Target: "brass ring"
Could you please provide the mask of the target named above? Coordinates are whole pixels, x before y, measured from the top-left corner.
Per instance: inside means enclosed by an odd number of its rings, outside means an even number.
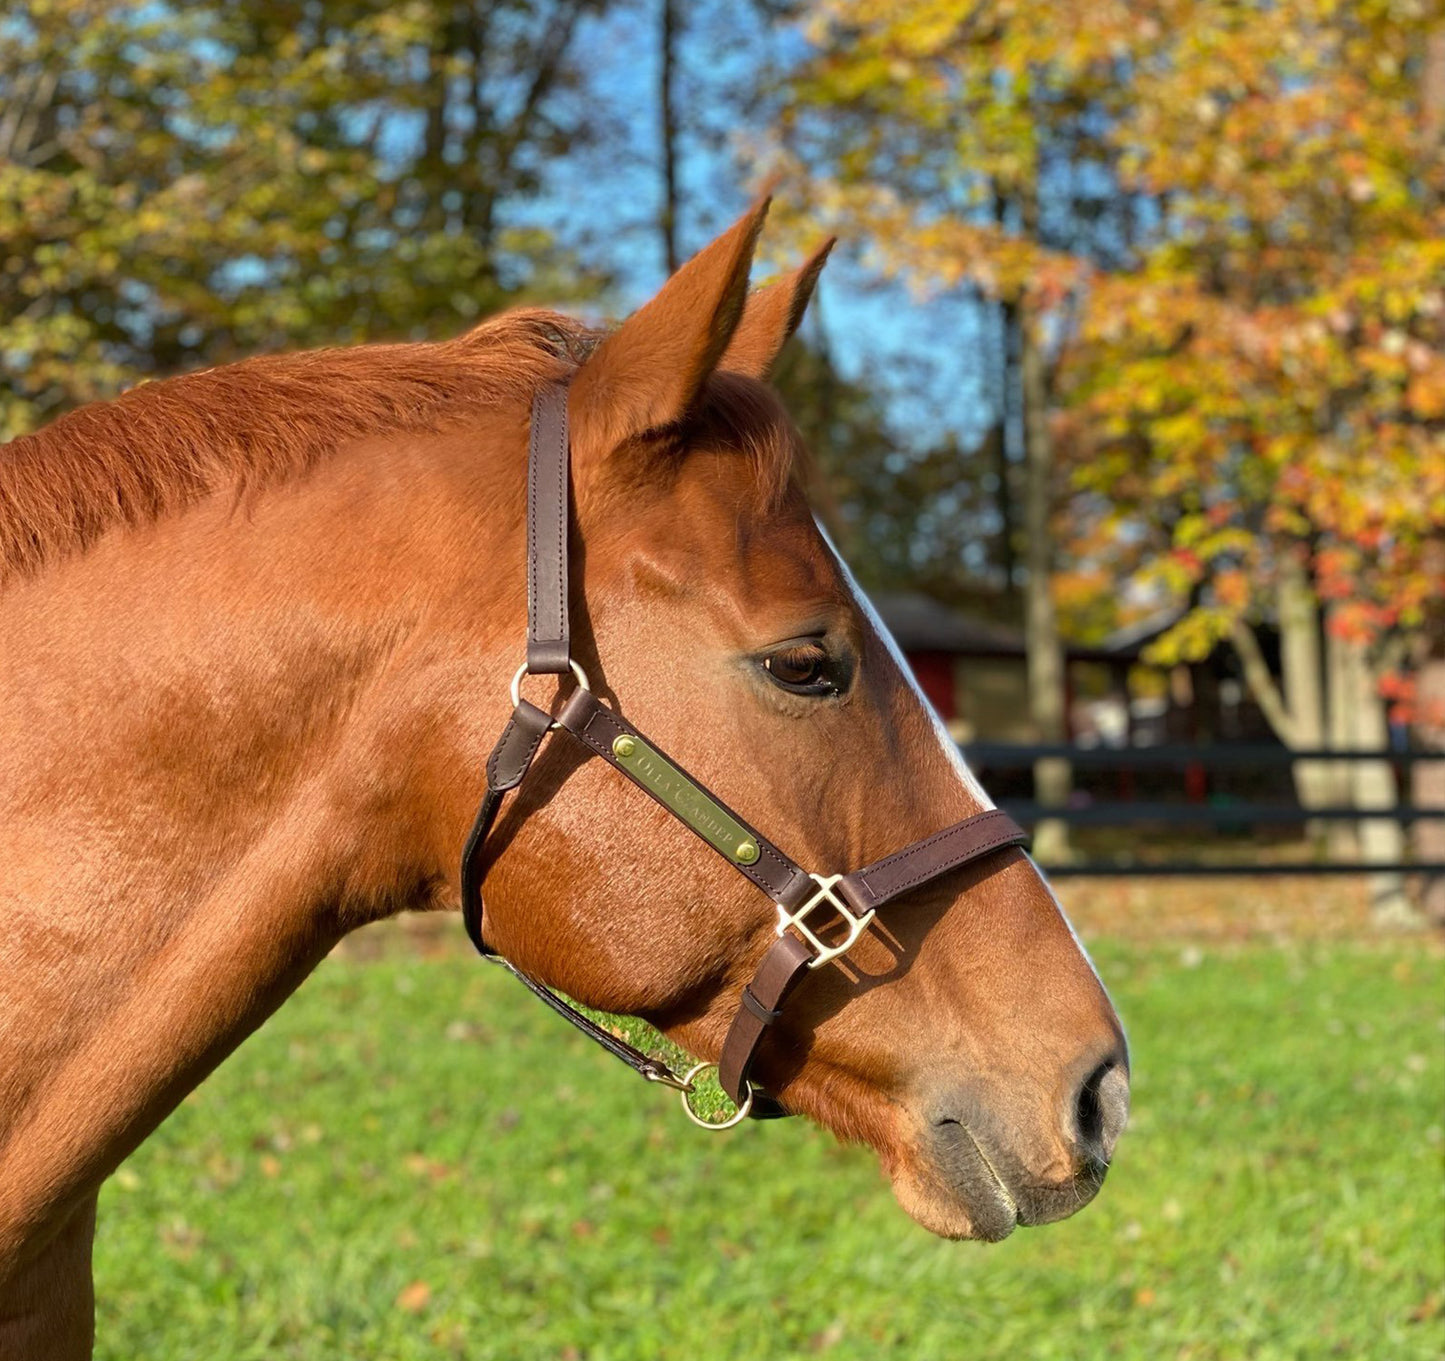
[[[717,1068],[716,1064],[704,1062],[696,1065],[683,1077],[686,1087],[680,1094],[682,1106],[689,1119],[700,1127],[714,1132],[729,1129],[748,1117],[753,1101],[754,1088],[750,1081],[746,1081],[746,1095],[744,1101],[726,1121],[713,1121],[705,1119],[694,1111],[689,1099],[693,1092],[693,1082],[698,1075],[710,1068]]]
[[[518,707],[521,701],[521,683],[524,677],[529,674],[529,664],[524,661],[512,678],[510,693],[513,708]],[[580,688],[590,693],[591,689],[589,678],[581,666],[574,660],[569,660],[569,667]],[[554,718],[551,727],[556,728],[560,726]]]

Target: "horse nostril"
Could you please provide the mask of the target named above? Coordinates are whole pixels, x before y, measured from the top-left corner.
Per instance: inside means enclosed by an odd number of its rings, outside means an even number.
[[[1129,1086],[1127,1074],[1115,1058],[1110,1057],[1093,1070],[1081,1086],[1076,1097],[1074,1115],[1075,1135],[1082,1154],[1090,1160],[1107,1164],[1127,1120],[1129,1107]]]
[[[1084,1145],[1095,1146],[1101,1142],[1103,1118],[1098,1096],[1097,1080],[1100,1075],[1097,1070],[1080,1089],[1076,1100],[1075,1121],[1076,1136]]]

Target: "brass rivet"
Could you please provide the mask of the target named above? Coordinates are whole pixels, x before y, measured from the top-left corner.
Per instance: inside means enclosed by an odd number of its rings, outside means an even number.
[[[632,756],[636,749],[636,740],[628,734],[622,734],[615,738],[612,744],[612,750],[614,755],[619,758],[626,758]]]
[[[734,857],[737,862],[744,864],[751,864],[758,860],[760,853],[758,845],[750,840],[743,840],[737,846],[734,852]]]

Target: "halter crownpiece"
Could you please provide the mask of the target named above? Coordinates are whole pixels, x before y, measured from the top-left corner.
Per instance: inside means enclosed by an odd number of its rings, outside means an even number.
[[[546,385],[534,400],[529,446],[527,517],[528,655],[512,681],[513,712],[486,764],[486,790],[461,858],[463,922],[479,953],[503,966],[551,1008],[646,1079],[679,1090],[689,1118],[709,1129],[727,1128],[745,1118],[775,1118],[789,1113],[749,1079],[757,1052],[789,996],[810,971],[847,953],[888,902],[954,869],[1027,841],[1025,833],[1000,809],[976,814],[855,872],[822,876],[804,870],[634,727],[592,694],[588,677],[571,657],[568,606],[568,479],[570,448],[566,385]],[[599,1025],[561,997],[490,950],[483,939],[482,852],[505,795],[523,782],[549,730],[568,732],[585,752],[601,757],[672,814],[773,901],[778,914],[777,935],[742,994],[717,1064],[719,1084],[738,1109],[723,1123],[702,1119],[689,1103],[697,1076],[713,1064],[698,1064],[683,1078]],[[521,678],[532,673],[574,675],[577,685],[555,717],[520,697]],[[831,946],[809,923],[820,908],[846,925],[846,935]]]

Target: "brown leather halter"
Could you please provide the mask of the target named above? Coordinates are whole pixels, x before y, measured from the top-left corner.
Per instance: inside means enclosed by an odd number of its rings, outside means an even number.
[[[956,868],[1026,842],[1025,834],[1003,811],[991,810],[965,819],[864,868],[845,875],[820,876],[806,871],[749,825],[628,722],[592,696],[586,675],[571,657],[568,618],[568,479],[570,446],[565,385],[544,387],[534,401],[529,448],[527,527],[529,620],[527,659],[512,681],[513,713],[488,760],[486,792],[461,858],[463,917],[472,942],[484,956],[505,966],[551,1008],[646,1078],[682,1091],[685,1109],[698,1123],[719,1129],[747,1117],[770,1118],[789,1114],[776,1100],[755,1087],[748,1076],[759,1048],[789,996],[809,971],[849,951],[884,904]],[[711,1064],[700,1064],[683,1078],[601,1027],[556,994],[488,949],[483,940],[482,851],[505,794],[521,785],[548,731],[565,730],[588,753],[600,756],[673,814],[774,901],[779,913],[778,936],[743,992],[717,1066],[720,1085],[739,1109],[726,1123],[701,1120],[689,1102],[695,1076]],[[519,696],[521,678],[530,673],[563,675],[570,671],[579,684],[554,717]],[[830,945],[808,921],[819,910],[833,913],[847,929],[843,938]]]

